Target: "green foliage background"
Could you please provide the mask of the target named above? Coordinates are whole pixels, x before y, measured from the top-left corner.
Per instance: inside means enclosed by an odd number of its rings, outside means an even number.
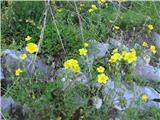
[[[88,42],[88,39],[96,39],[97,41],[101,41],[106,42],[109,37],[113,37],[122,33],[116,32],[113,29],[114,25],[119,26],[124,33],[131,33],[134,26],[137,30],[143,28],[142,31],[147,34],[146,25],[149,24],[154,24],[154,31],[160,32],[160,2],[135,2],[127,1],[129,2],[124,2],[119,6],[118,2],[111,2],[107,5],[99,5],[95,2],[83,2],[85,5],[80,12],[82,19],[83,26],[84,41]],[[77,103],[71,103],[76,95],[79,95],[86,100],[80,105],[83,109],[82,116],[86,116],[86,120],[101,120],[105,118],[109,118],[113,112],[111,106],[103,105],[102,109],[99,111],[94,108],[89,108],[91,107],[87,105],[90,98],[87,95],[88,90],[85,90],[83,85],[79,86],[65,93],[61,92],[62,83],[57,80],[55,84],[51,83],[45,83],[41,82],[37,83],[33,83],[33,90],[35,94],[34,97],[36,98],[31,98],[28,94],[30,88],[27,82],[25,84],[24,79],[23,83],[20,83],[13,87],[7,95],[13,96],[18,102],[26,104],[32,109],[29,116],[30,119],[54,119],[58,116],[64,116],[69,119],[73,119],[74,114]],[[45,7],[44,2],[34,2],[24,1],[19,2],[17,1],[11,2],[4,1],[2,4],[2,16],[1,20],[2,24],[2,31],[2,41],[1,39],[2,46],[2,50],[6,48],[19,50],[26,45],[25,37],[29,34],[32,38],[32,41],[36,43],[39,41],[40,29],[42,22],[44,9]],[[60,2],[52,2],[52,9],[53,9],[56,22],[59,31],[65,48],[69,57],[76,57],[78,49],[82,47],[83,40],[80,31],[79,23],[74,4],[73,2]],[[55,26],[49,13],[45,30],[43,42],[41,48],[41,55],[45,56],[46,58],[60,55],[63,51],[60,42]],[[158,120],[160,117],[160,112],[155,108],[151,108],[142,113],[138,113],[137,109],[132,108],[125,111],[126,114],[124,120],[127,118],[127,120],[144,120],[149,119]],[[88,13],[88,10],[93,3],[98,5],[98,10],[92,13]],[[14,81],[13,80],[12,76],[8,76],[8,80]],[[76,2],[78,9],[81,2]],[[132,42],[140,42],[136,40]],[[66,97],[67,95],[73,97]],[[26,90],[23,90],[25,86]]]

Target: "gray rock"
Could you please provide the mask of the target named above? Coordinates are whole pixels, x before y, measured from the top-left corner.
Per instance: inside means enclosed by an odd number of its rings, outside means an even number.
[[[68,86],[72,86],[77,82],[79,82],[85,85],[87,85],[88,80],[85,74],[81,72],[77,73],[73,73],[71,70],[63,68],[60,68],[55,74],[56,78],[61,80],[64,84],[64,89],[68,87]]]
[[[158,50],[159,49],[160,51],[160,34],[156,33],[154,35],[154,43]]]
[[[107,84],[105,85],[104,89],[104,93],[106,96],[110,96],[108,98],[108,102],[113,103],[114,107],[119,110],[123,110],[130,107],[137,107],[135,106],[142,108],[140,109],[145,109],[145,107],[155,106],[159,108],[160,108],[160,103],[152,101],[154,99],[160,99],[160,94],[153,89],[154,88],[148,87],[143,87],[137,86],[135,83],[133,89],[128,89],[125,85],[121,84],[117,84],[113,81],[109,80]],[[137,102],[140,101],[140,96],[144,94],[147,95],[149,99],[149,101],[148,102],[144,102],[140,103],[141,104],[137,106]]]
[[[74,73],[68,69],[62,68],[61,68],[58,70],[57,71],[55,74],[55,76],[62,79],[62,81],[64,81],[68,79],[72,79],[73,77],[74,81],[82,82],[80,83],[86,84],[88,82],[87,78],[84,73],[80,72],[78,73]]]
[[[5,49],[2,53],[3,57],[2,58],[4,61],[4,66],[8,71],[12,71],[14,73],[16,69],[20,67],[22,69],[25,71],[26,70],[28,74],[35,74],[35,73],[39,75],[46,76],[47,76],[48,72],[47,67],[37,56],[37,59],[35,63],[35,70],[32,70],[33,64],[33,60],[30,58],[34,56],[31,56],[33,55],[27,54],[27,58],[24,60],[22,60],[19,58],[20,54],[24,54],[22,52],[13,50],[6,49],[6,51]]]
[[[16,106],[16,104],[12,97],[0,97],[1,106],[0,104],[2,111],[3,112],[9,112],[12,108]]]
[[[81,72],[77,73],[73,73],[71,70],[63,68],[60,68],[55,74],[56,78],[61,80],[64,84],[64,89],[66,89],[68,87],[72,87],[77,83],[79,82],[85,85],[87,85],[88,81],[88,80],[85,74]]]
[[[109,39],[109,43],[110,43],[112,47],[122,49],[120,50],[124,50],[129,51],[129,48],[125,45],[122,43],[122,41],[111,38]]]
[[[139,58],[137,61],[137,63],[135,71],[135,77],[140,79],[143,80],[149,80],[157,82],[160,81],[160,68],[156,68],[147,63],[142,59],[144,58]]]
[[[93,97],[93,103],[96,108],[96,109],[100,109],[102,105],[102,99],[98,97]]]
[[[160,62],[160,34],[156,33],[154,35],[154,43],[157,49],[157,53],[156,54],[159,59]]]
[[[5,79],[3,71],[3,69],[0,65],[0,81],[4,79]]]
[[[93,59],[103,58],[106,54],[108,50],[109,44],[97,42],[96,40],[89,40],[88,55],[89,60],[93,62],[95,60]]]

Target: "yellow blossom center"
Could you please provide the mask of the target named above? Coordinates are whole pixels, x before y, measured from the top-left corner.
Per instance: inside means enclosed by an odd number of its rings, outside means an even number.
[[[18,76],[22,73],[22,70],[19,68],[15,71],[15,75]]]
[[[147,47],[149,45],[145,42],[144,41],[142,46],[144,47]]]
[[[142,95],[141,98],[142,101],[145,102],[148,100],[148,96],[146,95]]]
[[[97,70],[99,73],[103,73],[105,70],[105,68],[101,66],[100,65],[97,69]]]
[[[26,51],[28,51],[30,53],[38,52],[38,46],[36,44],[32,43],[28,43],[26,47]]]
[[[148,27],[149,30],[153,30],[153,25],[149,24]]]
[[[109,79],[109,77],[103,73],[101,74],[99,74],[98,77],[98,82],[101,84],[106,84],[108,79]]]
[[[88,49],[83,48],[81,49],[79,49],[79,54],[82,56],[86,56],[88,51],[86,50]]]
[[[73,59],[71,59],[64,62],[64,68],[66,69],[70,69],[74,72],[76,72],[74,73],[80,72],[80,67],[77,60]]]
[[[28,36],[24,39],[27,41],[29,41],[33,38],[29,36]]]
[[[18,57],[23,60],[28,56],[26,54],[22,54]]]
[[[151,52],[155,54],[157,51],[156,52],[156,47],[153,45],[151,45],[150,48]]]

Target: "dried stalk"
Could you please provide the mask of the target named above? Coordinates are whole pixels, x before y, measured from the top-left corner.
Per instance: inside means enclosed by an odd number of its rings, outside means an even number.
[[[40,47],[43,40],[44,32],[46,24],[47,15],[50,4],[50,0],[48,0],[46,3],[46,8],[44,14],[43,25],[41,31],[40,38],[38,44],[38,51],[40,51]],[[31,70],[31,74],[35,68],[35,64],[37,57],[38,52],[37,51],[33,59],[33,62],[30,63],[29,66],[33,63],[32,69]]]
[[[83,42],[82,40],[83,44],[84,42],[83,27],[82,24],[81,15],[79,13],[75,0],[74,0],[74,4],[76,9],[76,12],[78,17],[80,29]]]
[[[64,45],[62,39],[60,35],[60,33],[57,26],[55,18],[53,14],[53,12],[51,7],[50,5],[50,10],[53,22],[56,28],[57,33],[60,41],[61,43],[62,48],[66,56],[66,51],[64,47]]]

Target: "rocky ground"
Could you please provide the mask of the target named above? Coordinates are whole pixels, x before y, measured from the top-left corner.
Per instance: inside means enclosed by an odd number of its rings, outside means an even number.
[[[155,87],[160,85],[160,67],[154,65],[160,64],[160,34],[156,33],[154,35],[154,43],[157,49],[156,59],[157,57],[159,61],[155,61],[151,59],[148,53],[148,60],[144,59],[143,56],[139,56],[136,64],[135,71],[133,71],[135,79],[132,88],[122,79],[120,80],[120,84],[116,84],[114,80],[110,79],[104,87],[103,91],[103,97],[97,96],[92,96],[93,104],[97,109],[101,109],[104,100],[104,96],[108,96],[107,98],[111,104],[113,104],[115,109],[122,112],[126,109],[131,107],[135,107],[139,98],[140,94],[146,94],[149,99],[148,101],[139,105],[139,109],[146,109],[146,107],[155,106],[160,109],[160,88]],[[79,82],[87,86],[88,86],[90,82],[88,78],[89,74],[81,72],[79,73],[73,73],[69,75],[72,79],[74,76],[74,82],[68,78],[64,77],[67,72],[68,74],[68,69],[61,68],[57,70],[47,65],[38,57],[34,64],[32,58],[34,56],[27,53],[29,57],[23,61],[23,66],[20,59],[19,54],[26,53],[24,50],[18,51],[7,49],[2,51],[2,55],[1,59],[2,63],[0,70],[0,76],[2,91],[1,97],[0,97],[2,112],[1,117],[3,117],[3,114],[7,112],[12,114],[18,116],[17,118],[21,119],[28,114],[30,108],[26,104],[22,104],[18,103],[12,96],[6,96],[6,92],[5,89],[11,87],[14,83],[13,81],[9,81],[7,75],[12,72],[14,73],[15,68],[18,66],[26,69],[26,74],[22,77],[24,78],[36,75],[38,81],[43,80],[47,82],[54,82],[55,79],[60,79],[63,83],[63,87],[62,92],[69,88],[75,86]],[[106,43],[98,42],[95,40],[90,40],[88,43],[92,46],[89,46],[88,53],[90,65],[96,60],[101,60],[105,65],[105,59],[109,52],[111,46],[121,49],[129,49],[129,47],[114,39],[110,39],[110,41]],[[148,82],[153,84],[149,86],[144,84],[137,84],[137,80],[143,82]],[[120,99],[120,97],[123,97],[125,104],[122,106]],[[79,62],[83,65],[83,60]],[[136,46],[141,46],[140,44]],[[98,87],[98,85],[94,84]]]

